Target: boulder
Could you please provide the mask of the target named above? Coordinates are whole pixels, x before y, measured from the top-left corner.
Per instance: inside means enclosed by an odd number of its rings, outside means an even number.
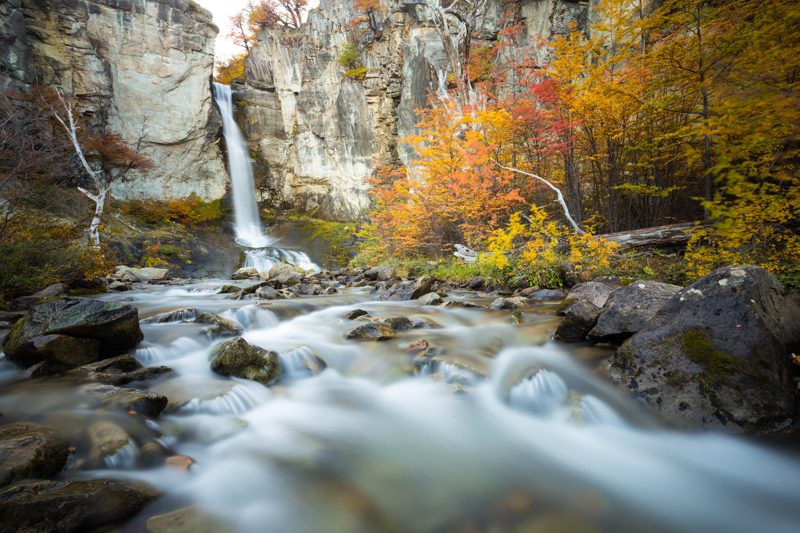
[[[422,296],[418,300],[419,304],[424,306],[428,305],[432,306],[441,304],[443,301],[441,297],[438,293],[434,292],[430,292]]]
[[[156,491],[143,484],[106,479],[67,481],[41,481],[27,480],[8,487],[0,492],[0,521],[3,531],[58,532],[84,531],[115,522],[135,514],[147,503],[159,495]]]
[[[345,338],[349,340],[368,341],[384,341],[395,337],[397,332],[389,325],[378,322],[368,322],[351,330],[346,333]]]
[[[565,298],[565,291],[558,289],[541,289],[537,290],[534,290],[528,293],[522,290],[521,295],[526,297],[532,300],[549,301],[561,300]]]
[[[154,324],[178,322],[183,322],[189,320],[193,320],[200,312],[194,308],[182,308],[176,310],[153,315],[142,320],[141,323],[148,324]]]
[[[125,388],[104,384],[90,384],[81,388],[81,392],[88,398],[91,407],[99,407],[137,413],[153,418],[157,417],[169,402],[165,396],[147,391]]]
[[[566,296],[566,301],[570,302],[587,301],[597,307],[602,309],[613,289],[608,284],[596,281],[589,281],[591,282],[581,283],[574,286]]]
[[[269,286],[262,286],[256,290],[255,294],[257,298],[270,300],[275,299],[280,299],[283,297],[273,287]]]
[[[503,297],[497,298],[490,304],[489,309],[495,310],[510,309],[516,309],[522,307],[530,306],[531,302],[529,299],[523,296],[516,296],[518,297],[502,298]]]
[[[60,298],[68,295],[69,287],[66,283],[57,283],[48,286],[32,295],[34,297],[39,301],[47,300],[55,298]]]
[[[612,291],[603,307],[596,324],[588,334],[589,338],[595,340],[619,340],[628,337],[641,329],[658,311],[661,307],[681,289],[679,286],[653,281],[637,281],[627,286],[621,287]]]
[[[342,317],[348,320],[354,320],[360,317],[369,316],[368,312],[362,309],[355,309],[347,313]]]
[[[775,277],[759,267],[724,267],[676,293],[641,330],[623,344],[610,361],[610,375],[643,401],[687,428],[722,429],[736,433],[765,433],[783,430],[795,415],[797,406],[796,389],[792,379],[791,353],[800,349],[800,307],[788,297]]]
[[[69,444],[63,436],[53,429],[36,424],[20,422],[0,426],[0,486],[25,478],[45,477],[54,476],[62,470],[67,460],[69,453]]]
[[[151,440],[140,447],[138,458],[138,461],[141,466],[148,467],[154,467],[162,465],[166,457],[170,456],[170,451],[162,444],[156,440]]]
[[[473,290],[480,290],[484,288],[485,284],[485,280],[482,276],[478,276],[476,277],[471,279],[469,283],[469,288]]]
[[[411,319],[405,316],[397,316],[392,316],[380,318],[377,319],[377,322],[384,324],[396,331],[414,329],[414,324]]]
[[[231,279],[236,280],[243,280],[248,279],[255,278],[259,277],[259,271],[254,267],[242,267],[237,270],[231,277]]]
[[[430,292],[434,281],[431,277],[423,276],[413,281],[407,281],[396,284],[387,290],[380,296],[379,300],[386,301],[402,301],[416,299]]]
[[[243,331],[242,326],[236,322],[222,317],[216,314],[208,312],[203,312],[198,315],[193,322],[200,324],[206,324],[210,326],[205,330],[215,336],[235,336],[240,335]]]
[[[281,375],[281,368],[278,354],[250,344],[240,337],[220,343],[213,349],[211,355],[211,368],[215,373],[226,376],[240,377],[258,382],[268,386],[278,381]]]
[[[217,294],[237,294],[242,291],[242,288],[236,285],[232,284],[224,284],[218,289]]]
[[[594,326],[602,310],[589,299],[580,299],[568,305],[560,314],[563,314],[565,318],[559,325],[554,335],[554,339],[566,342],[580,342],[586,339],[587,334]]]
[[[137,381],[142,381],[171,372],[171,368],[165,366],[145,367],[129,354],[119,356],[71,369],[70,374],[79,375],[90,380],[113,385],[122,385]]]
[[[322,290],[318,284],[298,283],[293,286],[288,290],[290,290],[299,296],[310,296],[317,295],[321,294]]]
[[[81,364],[97,358],[114,356],[135,346],[143,337],[139,324],[138,313],[135,307],[118,303],[84,299],[67,299],[37,305],[24,317],[17,322],[5,340],[3,346],[7,359],[21,366],[26,367],[46,359],[62,357],[65,364]],[[66,353],[78,349],[78,354],[74,359]],[[40,339],[52,335],[61,335],[57,338]],[[64,336],[78,338],[74,341],[66,340]]]
[[[112,277],[122,281],[129,281],[134,282],[139,281],[143,282],[158,281],[162,281],[169,278],[169,270],[165,268],[156,268],[152,267],[138,268],[134,268],[126,266],[118,266],[112,276]]]
[[[130,286],[126,283],[122,281],[115,280],[108,284],[107,289],[113,292],[122,292],[130,290]]]

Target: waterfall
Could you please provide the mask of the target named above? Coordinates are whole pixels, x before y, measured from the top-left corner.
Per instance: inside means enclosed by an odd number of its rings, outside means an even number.
[[[229,170],[231,177],[235,224],[236,241],[243,246],[247,247],[245,265],[255,267],[260,271],[268,271],[274,263],[285,262],[299,266],[307,270],[319,270],[318,266],[311,261],[305,253],[298,251],[286,250],[269,246],[276,241],[263,232],[257,204],[251,161],[245,140],[234,118],[231,86],[213,83],[213,94],[223,119],[223,131],[226,144]]]

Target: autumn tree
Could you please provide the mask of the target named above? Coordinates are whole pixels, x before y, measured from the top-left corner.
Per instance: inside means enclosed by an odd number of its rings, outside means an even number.
[[[308,0],[260,0],[249,9],[248,17],[248,21],[250,25],[258,30],[271,27],[299,28],[303,21],[303,17],[307,10]]]
[[[355,27],[365,24],[373,34],[376,39],[380,40],[382,36],[382,28],[379,20],[381,7],[381,0],[355,0],[353,4],[354,9],[361,14],[351,21],[351,25]]]

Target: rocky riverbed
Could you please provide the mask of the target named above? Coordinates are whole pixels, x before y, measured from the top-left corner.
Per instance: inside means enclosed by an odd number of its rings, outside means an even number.
[[[790,356],[800,342],[800,311],[770,274],[753,267],[723,269],[689,287],[603,278],[561,292],[533,287],[511,291],[476,279],[462,286],[430,278],[402,279],[390,268],[309,272],[280,263],[266,273],[241,268],[231,280],[171,281],[163,271],[118,268],[107,284],[111,292],[90,298],[66,298],[58,287],[15,303],[22,309],[4,316],[10,326],[0,370],[0,531],[78,531],[111,524],[128,531],[367,531],[598,531],[675,531],[720,528],[727,531],[792,530],[799,520],[800,462],[726,433],[775,434],[793,431],[797,409],[797,375]]]

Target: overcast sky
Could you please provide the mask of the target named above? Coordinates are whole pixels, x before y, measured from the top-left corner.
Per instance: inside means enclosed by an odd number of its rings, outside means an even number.
[[[249,0],[195,0],[196,2],[212,12],[215,24],[220,28],[220,32],[217,38],[216,45],[216,56],[219,58],[227,58],[241,52],[242,48],[233,44],[228,36],[230,29],[230,18],[243,9]],[[310,0],[309,5],[311,7],[318,5],[318,0]]]

